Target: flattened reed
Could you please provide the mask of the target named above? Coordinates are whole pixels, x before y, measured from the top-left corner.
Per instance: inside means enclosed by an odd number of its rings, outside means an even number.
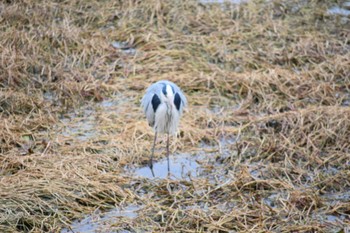
[[[143,207],[134,219],[116,219],[108,229],[128,229],[132,231],[225,232],[232,231],[316,232],[342,231],[349,223],[349,183],[350,93],[349,18],[326,14],[329,7],[336,5],[338,1],[248,1],[238,4],[227,2],[219,4],[202,1],[89,1],[75,0],[69,1],[24,0],[0,2],[0,89],[0,232],[23,232],[56,231],[96,209],[108,209],[125,203],[140,202]],[[129,164],[146,164],[150,152],[152,133],[143,117],[139,104],[144,90],[151,83],[161,79],[168,79],[177,83],[186,92],[190,105],[185,113],[177,140],[171,146],[172,151],[196,153],[201,150],[200,145],[209,144],[212,150],[201,163],[206,172],[190,181],[164,179],[156,182],[127,175],[122,167]],[[235,144],[220,145],[226,137],[238,139]],[[155,157],[164,157],[160,151]]]

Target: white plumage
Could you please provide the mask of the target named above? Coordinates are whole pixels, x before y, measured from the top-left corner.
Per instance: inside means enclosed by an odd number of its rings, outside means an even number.
[[[176,134],[180,118],[183,112],[183,108],[187,106],[187,100],[179,87],[174,83],[166,80],[162,80],[155,83],[150,86],[147,90],[141,101],[141,105],[148,121],[149,125],[154,128],[155,132],[155,137],[152,152],[150,163],[151,170],[154,167],[152,162],[154,151],[155,144],[157,137],[157,133],[165,133],[168,135],[167,146],[168,168],[169,172],[169,134]]]
[[[153,84],[147,89],[145,94],[141,102],[141,106],[142,106],[147,119],[150,126],[154,128],[155,131],[160,133],[175,134],[178,126],[179,120],[182,114],[184,108],[187,104],[187,100],[181,90],[177,85],[172,82],[166,80],[162,80],[157,82]],[[175,97],[177,93],[179,98],[179,106],[175,105]]]

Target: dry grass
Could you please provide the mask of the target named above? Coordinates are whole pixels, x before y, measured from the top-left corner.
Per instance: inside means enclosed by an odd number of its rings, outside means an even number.
[[[327,15],[327,9],[339,1],[250,1],[241,5],[223,4],[205,4],[194,1],[110,1],[84,0],[58,1],[9,0],[0,3],[0,179],[0,232],[57,232],[62,227],[96,209],[106,209],[122,203],[139,203],[144,206],[135,219],[124,220],[116,219],[111,228],[134,231],[215,232],[341,232],[350,222],[350,208],[348,194],[350,190],[350,70],[349,19]],[[148,158],[153,136],[139,108],[140,99],[148,84],[161,79],[169,79],[181,86],[188,98],[190,105],[183,118],[178,139],[172,145],[172,151],[197,153],[202,142],[218,148],[210,152],[202,162],[208,174],[187,181],[162,180],[155,181],[131,177],[124,172],[123,166],[131,163],[144,164]],[[220,140],[226,137],[240,138],[236,144],[221,148]],[[125,48],[112,47],[112,41],[125,42]],[[337,221],[327,220],[327,216],[336,217]],[[157,153],[158,159],[165,154]]]

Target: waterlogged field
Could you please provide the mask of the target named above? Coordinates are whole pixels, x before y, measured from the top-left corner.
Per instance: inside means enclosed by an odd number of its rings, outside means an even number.
[[[138,1],[82,0],[60,1],[9,0],[0,2],[0,232],[348,232],[350,224],[350,35],[349,2],[332,0],[220,1]],[[167,176],[165,152],[165,137],[160,137],[156,149],[155,178],[147,166],[154,135],[147,123],[140,107],[140,100],[149,84],[162,79],[168,79],[178,84],[186,94],[189,104],[182,118],[178,135],[171,140],[171,175]]]

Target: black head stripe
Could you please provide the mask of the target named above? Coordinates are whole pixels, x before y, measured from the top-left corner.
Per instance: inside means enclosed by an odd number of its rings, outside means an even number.
[[[163,93],[166,97],[167,95],[166,85],[164,83],[162,90]]]
[[[161,102],[157,94],[154,94],[152,100],[152,106],[155,113],[156,111],[159,106]]]
[[[180,110],[181,100],[180,96],[177,92],[174,97],[174,103],[178,111]]]

